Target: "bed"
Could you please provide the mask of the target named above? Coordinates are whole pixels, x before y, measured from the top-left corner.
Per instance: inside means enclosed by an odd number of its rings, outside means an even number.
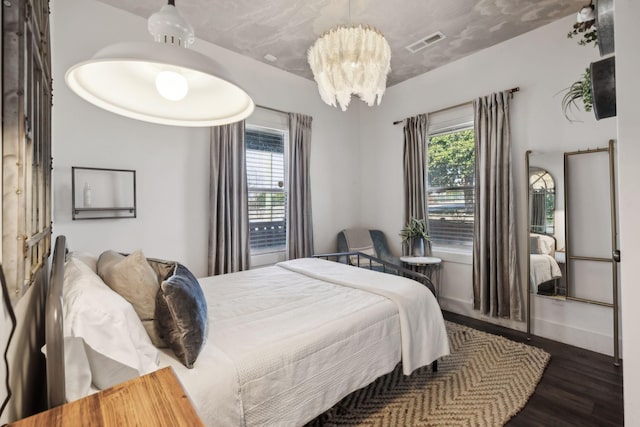
[[[208,306],[208,330],[206,342],[192,369],[188,369],[170,349],[159,349],[157,368],[171,366],[189,394],[206,425],[303,425],[334,405],[343,397],[391,371],[400,362],[406,375],[448,354],[449,346],[441,311],[433,295],[421,284],[406,278],[357,268],[330,261],[309,258],[289,261],[270,267],[225,275],[198,279]],[[56,242],[47,309],[47,368],[50,405],[64,403],[70,376],[65,374],[64,345],[66,332],[62,321],[66,303],[62,290],[65,274],[65,238],[60,236]],[[67,370],[76,368],[67,361]]]
[[[550,235],[535,233],[530,233],[530,280],[531,292],[538,294],[549,295],[555,295],[557,292],[558,282],[562,275],[561,270],[555,258],[556,247],[557,245],[555,237]]]

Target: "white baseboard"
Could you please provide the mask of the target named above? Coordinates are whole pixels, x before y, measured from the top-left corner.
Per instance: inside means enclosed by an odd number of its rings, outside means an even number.
[[[609,356],[613,356],[613,337],[609,335],[551,321],[535,317],[532,321],[532,334],[578,347],[604,354]],[[619,343],[620,354],[622,354],[622,343],[620,338]]]
[[[441,296],[437,299],[442,309],[448,311],[470,317],[477,318],[477,313],[473,309],[473,305],[472,301],[460,299]]]
[[[526,331],[526,322],[520,322],[512,320],[491,317],[483,315],[478,311],[473,309],[473,300],[467,300],[442,296],[439,298],[439,302],[442,309],[458,314],[495,324],[512,329],[520,331]]]
[[[607,355],[613,356],[613,337],[608,335],[560,323],[554,322],[539,318],[534,318],[532,321],[532,334],[538,336],[586,349]],[[482,315],[477,311],[473,309],[473,301],[440,296],[439,302],[442,309],[448,311],[502,326],[521,331],[526,331],[526,322],[520,322],[503,319],[498,319]],[[622,354],[621,340],[620,342],[620,354]]]

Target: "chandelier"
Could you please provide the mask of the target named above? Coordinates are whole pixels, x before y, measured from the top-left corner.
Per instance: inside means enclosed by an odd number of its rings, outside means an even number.
[[[85,100],[108,111],[138,120],[168,125],[183,126],[214,126],[237,122],[249,116],[254,108],[254,103],[246,92],[237,86],[217,76],[221,69],[211,58],[188,48],[195,40],[192,27],[175,8],[175,0],[169,0],[167,5],[148,19],[148,29],[155,41],[117,43],[101,49],[89,60],[74,65],[66,72],[65,79],[70,89]]]
[[[322,100],[332,106],[340,105],[342,111],[346,111],[351,99],[352,94],[358,95],[368,106],[373,106],[375,101],[379,105],[386,88],[386,81],[390,68],[390,46],[380,31],[370,26],[356,25],[336,27],[323,34],[308,50],[308,60]]]

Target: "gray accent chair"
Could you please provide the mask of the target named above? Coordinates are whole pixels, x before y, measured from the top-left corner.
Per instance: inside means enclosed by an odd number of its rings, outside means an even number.
[[[377,258],[401,267],[402,265],[400,259],[392,254],[389,248],[385,234],[380,230],[374,230],[370,229],[369,232],[373,243]],[[352,249],[348,247],[346,237],[344,231],[338,232],[337,241],[337,246],[338,252],[350,252]],[[340,262],[346,263],[346,257],[341,257]],[[374,270],[382,269],[376,266],[373,266]]]

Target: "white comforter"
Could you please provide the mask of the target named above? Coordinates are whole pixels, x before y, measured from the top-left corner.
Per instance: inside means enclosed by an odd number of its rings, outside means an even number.
[[[366,385],[379,376],[391,371],[402,357],[405,374],[449,353],[448,341],[440,309],[432,294],[420,284],[407,279],[316,259],[302,259],[282,263],[277,266],[226,275],[199,279],[208,302],[210,330],[207,344],[192,370],[186,369],[167,352],[162,355],[163,364],[173,366],[206,423],[212,425],[300,425],[314,418],[346,395]]]
[[[550,280],[562,277],[562,273],[554,257],[546,254],[531,254],[530,257],[530,283],[532,292],[536,293],[538,292],[537,287],[540,284]]]

